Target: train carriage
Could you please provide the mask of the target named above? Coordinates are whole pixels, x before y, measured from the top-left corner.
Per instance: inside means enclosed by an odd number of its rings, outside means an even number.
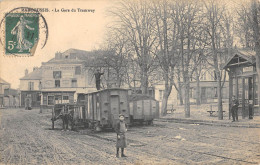
[[[131,123],[137,122],[141,123],[146,122],[147,124],[151,124],[155,118],[159,118],[159,102],[157,101],[153,98],[151,96],[143,95],[137,94],[139,95],[134,95],[130,96],[129,102],[130,110],[130,115]]]
[[[98,129],[103,128],[114,128],[114,127],[116,123],[119,119],[119,114],[123,114],[127,123],[130,123],[129,110],[128,91],[127,89],[113,88],[111,89],[106,89],[95,92],[84,94],[82,94],[78,95],[78,104],[84,104],[85,106],[86,113],[85,114],[86,119],[88,122],[90,127],[93,127],[98,130]]]

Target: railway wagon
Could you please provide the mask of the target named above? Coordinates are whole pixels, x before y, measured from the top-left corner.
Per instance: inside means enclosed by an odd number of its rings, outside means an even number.
[[[150,96],[144,95],[131,95],[129,101],[130,113],[130,117],[131,123],[137,122],[142,123],[144,122],[148,124],[148,125],[152,123],[153,121],[153,119],[159,118],[159,102]]]
[[[128,91],[127,89],[113,88],[111,89],[106,89],[95,92],[84,94],[82,94],[78,95],[78,104],[83,105],[85,105],[86,112],[85,115],[86,119],[88,122],[89,127],[93,128],[97,130],[101,129],[102,128],[114,128],[118,120],[119,122],[119,114],[123,114],[125,117],[126,123],[130,124],[129,110]]]
[[[52,123],[52,129],[54,129],[54,122],[59,119],[61,119],[63,123],[63,129],[68,129],[68,125],[70,124],[71,125],[71,129],[74,129],[74,126],[76,126],[87,123],[86,122],[85,113],[85,106],[83,105],[78,105],[65,103],[63,104],[55,104],[52,110],[52,119],[51,117]]]

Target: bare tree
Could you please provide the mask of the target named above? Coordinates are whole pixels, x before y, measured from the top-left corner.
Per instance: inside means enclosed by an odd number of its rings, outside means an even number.
[[[179,44],[180,62],[182,77],[183,81],[184,93],[184,101],[185,117],[190,117],[190,78],[191,78],[194,71],[194,68],[197,67],[197,63],[192,63],[192,58],[197,54],[199,49],[198,44],[198,40],[197,36],[201,36],[202,30],[200,30],[200,25],[202,20],[201,13],[201,8],[200,4],[195,2],[189,1],[185,1],[183,2],[178,2],[177,5],[178,6],[177,11],[178,15],[177,20],[177,24],[179,31]]]
[[[177,11],[174,11],[174,5],[167,1],[168,0],[163,0],[161,1],[156,1],[153,3],[153,7],[155,18],[156,30],[156,34],[158,39],[156,43],[158,44],[158,46],[155,52],[156,58],[159,64],[162,71],[164,83],[164,90],[162,104],[162,114],[166,116],[167,108],[168,98],[172,90],[173,83],[174,79],[174,70],[178,60],[178,58],[177,54],[175,50],[177,45],[177,27],[176,22],[171,19],[170,20],[170,15]],[[173,14],[171,18],[174,18]]]
[[[204,2],[206,23],[205,29],[210,37],[210,42],[211,50],[210,54],[212,55],[213,65],[216,76],[217,83],[217,87],[218,107],[218,119],[221,120],[223,119],[223,109],[222,104],[221,77],[221,73],[219,60],[219,56],[218,49],[220,48],[222,24],[223,17],[225,10],[225,8],[216,3],[216,2],[212,0],[208,2]]]
[[[99,56],[97,60],[104,65],[106,71],[107,87],[109,88],[113,86],[116,87],[121,87],[122,84],[127,81],[126,78],[127,64],[128,60],[127,60],[129,52],[127,40],[125,36],[119,33],[117,33],[115,29],[110,29],[110,31],[108,31],[107,39],[106,40],[103,44],[102,50],[103,54]]]
[[[131,0],[129,1],[125,0],[121,0],[118,5],[109,12],[111,16],[113,16],[115,21],[113,24],[113,26],[119,29],[118,32],[123,32],[132,47],[132,49],[135,53],[135,59],[137,59],[137,63],[140,68],[141,89],[143,94],[148,94],[149,72],[153,65],[154,57],[152,51],[156,38],[153,34],[154,30],[154,17],[151,10],[150,3],[147,1],[135,0],[137,1]]]
[[[255,0],[252,0],[251,3],[252,23],[254,38],[255,47],[256,57],[256,68],[258,75],[258,96],[259,98],[260,88],[260,55],[260,2]],[[260,99],[258,99],[258,105],[260,105]]]
[[[243,44],[242,45],[255,51],[256,53],[256,68],[258,75],[258,93],[260,92],[259,83],[260,77],[259,79],[260,71],[260,2],[256,0],[250,0],[248,4],[246,3],[240,6],[241,7],[237,10],[238,18],[238,28],[237,33],[241,40],[239,41]],[[258,99],[259,103],[257,104],[260,104],[260,99]]]

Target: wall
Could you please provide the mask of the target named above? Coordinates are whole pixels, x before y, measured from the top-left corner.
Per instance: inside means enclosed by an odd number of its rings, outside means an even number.
[[[4,94],[4,90],[10,88],[10,84],[0,84],[0,94]]]
[[[40,80],[20,80],[20,90],[23,91],[29,91],[29,87],[28,83],[31,82],[35,83],[34,84],[33,90],[31,91],[39,91],[40,90],[39,87]]]
[[[86,82],[85,73],[87,71],[83,70],[83,65],[81,64],[58,64],[60,65],[50,64],[46,63],[42,68],[43,68],[42,73],[42,87],[43,89],[47,89],[56,88],[55,85],[55,80],[60,80],[60,87],[58,88],[77,88],[77,87],[81,88],[86,86],[89,84]],[[55,71],[60,71],[61,73],[61,77],[57,76],[58,77],[54,78],[54,72],[58,73]],[[80,74],[76,74],[75,71],[76,66],[80,67]],[[75,84],[74,86],[72,81],[76,79],[77,83],[73,83]]]

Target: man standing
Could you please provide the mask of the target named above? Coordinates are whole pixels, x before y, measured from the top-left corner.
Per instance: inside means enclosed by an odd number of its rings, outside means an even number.
[[[238,108],[239,102],[234,95],[232,98],[231,107],[231,109],[233,121],[232,122],[236,121],[234,120],[238,121]]]
[[[100,90],[100,88],[101,76],[105,73],[100,73],[100,71],[98,68],[97,71],[94,75],[95,75],[96,83],[96,89],[99,90]]]
[[[125,134],[127,130],[126,124],[124,120],[124,115],[120,114],[119,116],[119,120],[120,120],[116,125],[115,130],[117,134],[117,139],[116,148],[117,150],[116,157],[119,157],[119,148],[121,148],[121,157],[126,157],[126,155],[124,155],[124,148],[126,148],[127,144]]]

